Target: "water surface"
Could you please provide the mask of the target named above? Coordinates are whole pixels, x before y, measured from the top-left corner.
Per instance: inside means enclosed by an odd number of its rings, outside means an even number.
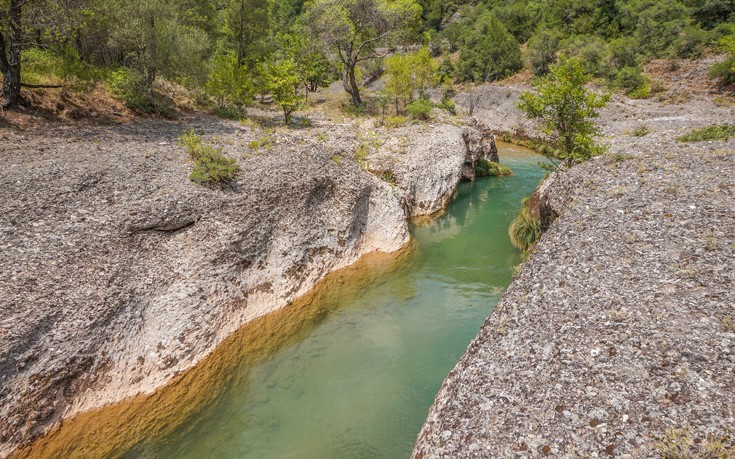
[[[520,261],[518,252],[511,246],[507,234],[508,225],[519,209],[521,199],[532,191],[544,173],[537,165],[539,158],[520,148],[502,145],[500,160],[516,173],[510,177],[481,179],[474,183],[461,184],[455,198],[443,215],[428,224],[416,225],[411,229],[418,247],[402,264],[371,279],[371,283],[354,289],[339,286],[325,317],[309,329],[303,338],[278,348],[264,361],[236,366],[227,386],[212,403],[190,415],[171,432],[160,437],[144,439],[127,452],[126,457],[229,458],[385,458],[407,457],[440,385],[473,338],[511,280],[512,267]]]

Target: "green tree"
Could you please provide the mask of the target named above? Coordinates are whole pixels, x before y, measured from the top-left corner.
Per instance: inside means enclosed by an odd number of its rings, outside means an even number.
[[[224,31],[230,46],[236,54],[238,66],[247,65],[252,68],[259,58],[266,54],[266,41],[269,36],[270,28],[270,16],[269,12],[270,2],[266,0],[230,0],[224,11]]]
[[[292,114],[302,106],[304,99],[302,95],[298,93],[298,88],[302,81],[297,64],[291,57],[272,61],[264,65],[265,69],[264,73],[267,77],[267,89],[272,95],[275,101],[281,108],[283,112],[285,123],[289,124],[291,120]]]
[[[198,22],[199,17],[194,10],[182,7],[182,3],[174,0],[112,0],[108,4],[111,15],[111,28],[108,46],[113,50],[118,50],[124,57],[124,64],[140,73],[145,87],[149,92],[156,77],[160,75],[185,82],[193,80],[199,82],[206,78],[207,68],[202,63],[208,60],[211,50],[209,37]]]
[[[484,82],[502,79],[515,73],[521,69],[523,65],[521,55],[520,46],[516,39],[510,34],[502,23],[493,14],[486,14],[478,20],[472,33],[460,50],[460,58],[458,64],[458,73],[461,79],[478,82]]]
[[[534,75],[538,76],[545,75],[549,70],[549,66],[556,61],[556,56],[562,36],[562,34],[558,31],[541,28],[528,40],[526,55],[530,69]]]
[[[214,56],[212,70],[205,86],[205,90],[210,96],[214,97],[216,102],[219,107],[223,107],[234,104],[239,104],[244,105],[250,102],[253,91],[252,83],[247,68],[238,64],[236,52],[232,51],[223,51]]]
[[[519,107],[529,118],[540,120],[541,128],[553,145],[559,149],[558,157],[572,164],[584,161],[602,152],[604,148],[594,143],[593,136],[598,133],[598,128],[592,120],[598,116],[598,109],[604,107],[609,100],[609,95],[598,95],[587,90],[584,85],[588,79],[581,59],[562,57],[558,64],[551,66],[549,74],[537,80],[534,84],[536,92],[521,92]]]
[[[405,107],[417,94],[419,98],[424,98],[428,88],[437,84],[437,65],[431,57],[427,47],[423,48],[413,53],[399,54],[388,57],[385,62],[386,70],[386,93],[392,97],[396,105],[396,110],[400,111],[401,107]]]
[[[344,89],[350,96],[354,105],[361,106],[362,100],[358,83],[355,74],[357,64],[366,60],[384,57],[387,53],[377,51],[396,41],[405,41],[420,22],[421,8],[414,0],[312,0],[305,4],[305,18],[304,23],[308,25],[314,37],[322,43],[325,52],[336,56],[342,68],[342,77]]]

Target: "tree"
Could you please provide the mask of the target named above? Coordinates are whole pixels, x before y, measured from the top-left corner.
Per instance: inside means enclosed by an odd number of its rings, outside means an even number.
[[[458,65],[458,72],[460,77],[465,80],[480,82],[494,81],[505,78],[519,71],[523,65],[521,55],[520,46],[516,39],[509,33],[503,24],[493,14],[486,14],[478,20],[473,31],[461,49]]]
[[[533,74],[537,76],[545,75],[549,70],[549,65],[554,63],[562,36],[559,31],[551,30],[544,28],[539,28],[533,36],[527,41],[527,57],[529,65]]]
[[[217,54],[213,60],[213,67],[208,80],[205,86],[207,93],[215,98],[217,105],[221,108],[233,104],[246,104],[251,101],[253,90],[251,81],[246,67],[238,65],[236,53],[233,51],[225,51]]]
[[[270,2],[266,0],[231,0],[225,11],[225,33],[236,54],[238,66],[246,65],[253,67],[258,57],[265,55],[263,40],[268,37],[270,28],[270,17],[269,10]]]
[[[145,87],[149,92],[156,77],[160,75],[172,78],[202,80],[206,79],[206,66],[201,64],[209,59],[211,46],[208,35],[198,24],[196,11],[182,6],[181,1],[171,0],[112,0],[109,5],[111,13],[111,31],[108,45],[113,49],[117,49],[124,56],[124,64],[140,73]]]
[[[342,66],[342,77],[344,89],[350,95],[354,105],[362,106],[360,89],[355,76],[355,67],[362,61],[387,56],[387,51],[380,52],[381,47],[389,46],[395,40],[405,39],[418,24],[422,8],[413,0],[312,0],[305,5],[305,22],[310,28],[312,33],[322,44],[326,52],[337,56]]]
[[[290,123],[292,113],[300,108],[303,103],[303,96],[298,93],[298,88],[302,81],[297,64],[290,57],[269,62],[263,66],[265,67],[264,73],[268,78],[267,87],[268,91],[272,94],[275,102],[280,106],[283,111],[286,125]]]
[[[400,111],[400,106],[405,107],[417,94],[420,99],[424,97],[428,87],[433,86],[437,83],[437,70],[438,66],[431,57],[426,46],[415,52],[392,56],[386,59],[386,92],[394,99],[397,111]]]
[[[22,8],[32,0],[10,0],[5,13],[7,17],[7,42],[5,38],[4,30],[0,29],[0,70],[3,75],[2,95],[5,100],[3,106],[10,106],[17,105],[21,99],[21,67],[22,37]]]
[[[562,57],[558,64],[551,66],[549,74],[537,80],[534,84],[536,93],[526,91],[521,93],[518,107],[531,119],[540,119],[542,131],[548,136],[551,143],[558,148],[558,157],[572,164],[584,161],[602,152],[602,147],[594,143],[592,137],[599,132],[592,119],[598,117],[598,109],[604,107],[609,99],[609,95],[598,95],[587,90],[584,85],[588,79],[581,59]]]

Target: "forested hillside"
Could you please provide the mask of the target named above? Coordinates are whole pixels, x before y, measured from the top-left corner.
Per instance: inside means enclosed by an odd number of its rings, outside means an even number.
[[[0,5],[0,68],[3,74],[3,94],[5,107],[22,102],[21,87],[61,86],[65,91],[83,91],[100,82],[134,111],[167,114],[171,103],[156,84],[166,80],[189,89],[197,106],[210,109],[223,116],[238,118],[256,95],[271,95],[288,120],[292,112],[302,106],[309,93],[340,79],[353,105],[363,106],[362,86],[388,72],[395,82],[411,81],[408,87],[390,83],[378,99],[392,101],[399,111],[431,85],[500,80],[527,69],[534,75],[543,75],[561,54],[583,57],[586,72],[612,89],[623,91],[633,97],[647,97],[653,89],[641,71],[643,62],[656,58],[681,59],[697,58],[706,53],[726,53],[730,56],[712,68],[711,75],[725,83],[735,82],[735,0],[498,0],[476,1],[440,0],[159,0],[1,0]],[[389,57],[410,51],[415,51],[401,62]],[[417,51],[422,45],[430,52],[431,59]],[[418,65],[420,76],[405,73]]]

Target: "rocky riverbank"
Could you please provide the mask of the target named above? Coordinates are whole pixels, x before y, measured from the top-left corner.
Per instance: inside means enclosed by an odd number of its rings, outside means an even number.
[[[557,216],[480,332],[442,386],[416,444],[413,458],[507,457],[660,457],[668,450],[719,451],[721,458],[733,454],[735,407],[735,232],[735,140],[681,144],[675,138],[701,126],[733,122],[735,111],[732,101],[712,90],[688,92],[685,101],[671,102],[686,82],[673,82],[659,100],[634,101],[618,96],[599,118],[609,153],[549,178],[544,197],[548,212]],[[477,117],[500,130],[512,131],[524,126],[514,106],[520,87],[481,87]],[[495,106],[508,111],[499,116]]]
[[[45,123],[25,129],[7,127],[0,130],[0,234],[0,296],[0,457],[29,442],[71,415],[143,393],[150,393],[201,360],[229,335],[249,321],[287,305],[310,290],[326,274],[351,264],[369,252],[396,252],[408,242],[407,218],[439,212],[453,194],[467,160],[477,156],[463,140],[463,129],[452,124],[404,126],[399,133],[372,132],[371,144],[365,147],[364,134],[355,124],[337,125],[319,121],[309,130],[263,128],[196,115],[178,122],[143,120],[111,126]],[[193,129],[240,163],[243,170],[233,187],[223,190],[198,187],[187,179],[191,165],[176,139],[184,129]],[[400,139],[399,152],[374,139]],[[391,171],[388,177],[374,170]]]

